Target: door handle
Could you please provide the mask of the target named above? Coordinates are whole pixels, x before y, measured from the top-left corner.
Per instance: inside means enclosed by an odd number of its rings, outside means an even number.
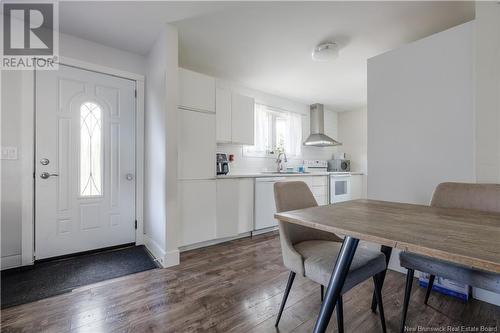
[[[40,178],[45,179],[47,179],[51,177],[59,176],[60,175],[53,173],[55,174],[52,174],[47,172],[43,172],[40,174]]]

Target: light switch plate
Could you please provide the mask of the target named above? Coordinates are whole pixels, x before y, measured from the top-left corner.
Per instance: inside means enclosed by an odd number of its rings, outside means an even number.
[[[2,146],[1,149],[1,159],[4,160],[17,160],[18,158],[18,152],[17,147],[13,146]]]

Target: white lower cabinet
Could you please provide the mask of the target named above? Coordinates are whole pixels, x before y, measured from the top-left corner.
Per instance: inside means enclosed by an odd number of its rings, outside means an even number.
[[[216,180],[187,180],[178,182],[179,212],[181,242],[181,246],[189,245],[215,239],[216,237],[216,205],[217,207],[216,198]]]
[[[243,233],[252,231],[254,226],[254,178],[245,178],[243,179],[239,179],[238,204],[239,209],[238,214],[238,233]]]
[[[364,197],[363,192],[363,175],[351,175],[350,180],[351,178],[351,196],[352,200],[361,199]]]
[[[328,196],[328,187],[329,177],[327,176],[311,176],[311,183],[310,187],[313,194],[319,206],[320,205],[326,205],[329,203]]]
[[[179,180],[179,193],[181,246],[185,246],[203,242],[232,237],[254,230],[255,178],[229,178],[231,179]],[[329,176],[316,176],[288,177],[281,177],[283,181],[302,181],[307,184],[319,205],[328,205],[329,181]],[[363,175],[353,175],[351,179],[353,200],[363,197]],[[272,215],[266,215],[265,219],[274,219]]]
[[[324,205],[328,204],[328,176],[307,176],[303,177],[287,177],[285,181],[302,181],[306,183],[310,189],[314,196],[319,206],[320,205]]]
[[[234,236],[238,234],[238,210],[239,212],[238,201],[239,185],[237,179],[217,179],[217,192],[216,196],[217,200],[217,210],[216,214],[217,218],[216,227],[216,238],[222,238]]]
[[[220,238],[233,237],[239,234],[253,230],[253,209],[254,197],[253,195],[254,187],[252,178],[244,178],[240,179],[217,179],[217,205],[216,238]]]

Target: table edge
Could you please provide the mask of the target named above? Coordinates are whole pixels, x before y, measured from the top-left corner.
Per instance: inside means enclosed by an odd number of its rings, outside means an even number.
[[[454,263],[471,268],[500,274],[500,263],[497,263],[485,260],[452,253],[415,244],[405,242],[401,242],[387,238],[369,235],[344,229],[342,228],[329,226],[315,222],[309,221],[305,221],[291,216],[286,212],[281,213],[277,213],[273,216],[278,220],[287,223],[291,223],[323,231],[342,235],[346,235],[357,239],[375,243],[395,248],[402,251],[415,253]]]

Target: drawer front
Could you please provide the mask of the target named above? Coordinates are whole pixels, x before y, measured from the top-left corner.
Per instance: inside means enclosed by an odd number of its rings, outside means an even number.
[[[328,203],[328,197],[326,196],[315,196],[316,202],[317,200],[318,205],[327,205]]]
[[[310,188],[312,184],[311,177],[287,177],[287,181],[302,181],[306,183]]]
[[[328,188],[325,186],[314,186],[310,188],[314,196],[328,196]]]
[[[312,176],[312,186],[327,186],[328,184],[328,176]]]

